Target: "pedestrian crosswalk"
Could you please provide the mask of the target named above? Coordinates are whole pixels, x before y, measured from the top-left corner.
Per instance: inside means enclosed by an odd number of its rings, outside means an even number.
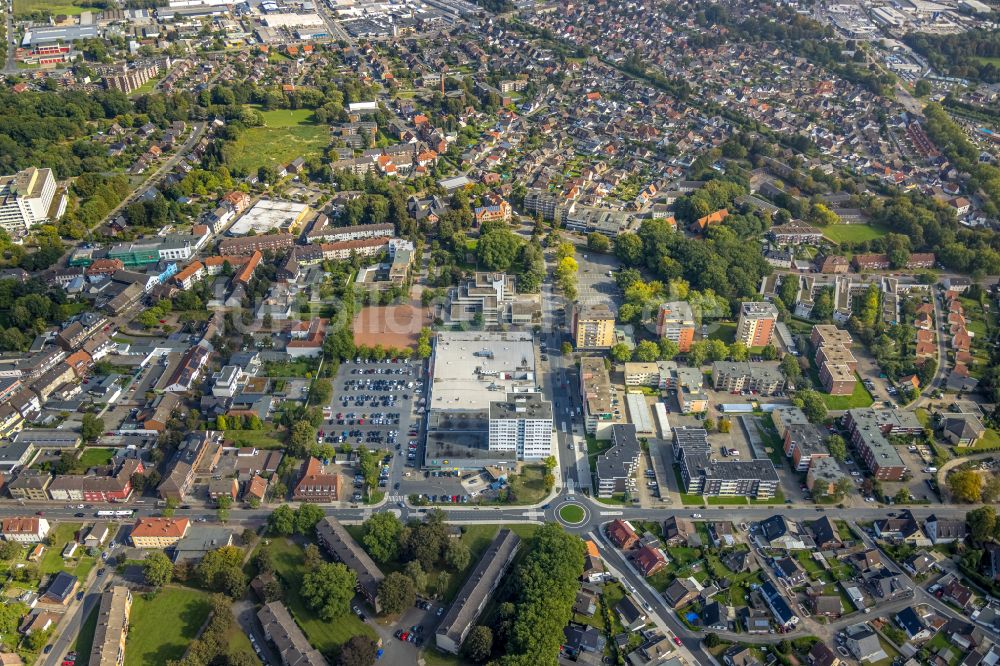
[[[387,501],[394,503],[400,502],[406,500],[404,495],[387,495]]]

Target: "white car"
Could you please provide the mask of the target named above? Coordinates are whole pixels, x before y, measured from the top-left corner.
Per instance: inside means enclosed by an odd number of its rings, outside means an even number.
[[[860,477],[861,475],[860,473],[856,471],[852,471],[851,474],[851,475],[856,477]]]
[[[692,513],[691,516],[693,518],[702,518],[702,515],[698,513]]]

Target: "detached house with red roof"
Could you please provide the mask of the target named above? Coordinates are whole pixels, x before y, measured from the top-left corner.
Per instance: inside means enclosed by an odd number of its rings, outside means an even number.
[[[635,555],[633,560],[636,567],[644,576],[648,577],[653,575],[661,570],[669,564],[669,560],[662,549],[648,545],[641,548]]]
[[[633,547],[638,542],[638,537],[632,526],[627,522],[620,519],[617,519],[608,526],[607,530],[608,536],[615,545],[620,549],[627,550]]]

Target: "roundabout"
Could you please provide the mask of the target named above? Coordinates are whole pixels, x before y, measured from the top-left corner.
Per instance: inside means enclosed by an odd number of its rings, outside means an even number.
[[[574,502],[566,502],[559,506],[557,513],[558,518],[560,522],[567,526],[578,526],[586,522],[589,517],[587,508],[581,504]]]

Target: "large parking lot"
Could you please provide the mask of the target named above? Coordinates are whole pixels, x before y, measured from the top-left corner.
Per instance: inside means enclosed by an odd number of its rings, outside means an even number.
[[[397,485],[403,476],[402,467],[418,468],[420,460],[418,446],[421,436],[421,421],[415,409],[420,409],[424,401],[423,364],[418,360],[390,359],[382,361],[357,360],[342,363],[333,382],[333,395],[319,434],[324,442],[337,446],[345,443],[355,447],[363,445],[370,449],[386,449],[392,457],[391,472],[380,480],[381,488],[388,492],[398,491]]]

